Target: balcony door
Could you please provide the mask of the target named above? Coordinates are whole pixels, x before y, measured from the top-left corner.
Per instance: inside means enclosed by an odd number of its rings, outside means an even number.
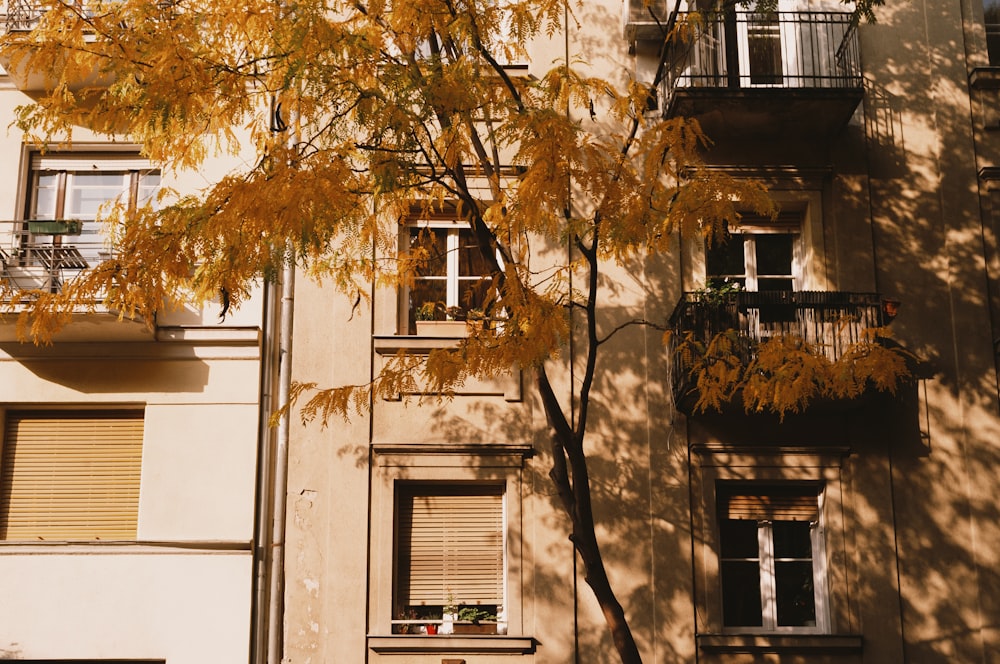
[[[725,18],[727,37],[727,61],[731,87],[735,78],[739,87],[775,87],[786,86],[798,76],[796,21],[792,20],[793,15],[786,12],[794,8],[785,0],[778,2],[778,11],[758,11],[736,12],[729,9]]]
[[[789,296],[781,294],[802,289],[801,267],[800,228],[799,213],[785,213],[775,221],[745,218],[738,230],[728,234],[725,241],[706,248],[706,284],[709,288],[718,289],[734,285],[742,291],[761,292],[761,296],[748,300],[758,304],[747,306],[748,297],[739,298],[743,303],[740,308],[741,327],[756,338],[763,339],[781,331],[784,326],[795,320],[796,312],[787,302]]]
[[[792,291],[800,288],[799,265],[798,230],[782,226],[778,228],[743,226],[739,230],[728,235],[726,241],[707,248],[706,265],[706,281],[709,286],[718,287],[728,283],[738,285],[741,290],[756,291]]]
[[[64,238],[29,232],[24,238],[30,244],[71,243],[88,264],[93,264],[108,255],[106,230],[96,219],[111,203],[120,202],[132,207],[141,206],[152,200],[160,182],[160,172],[150,169],[148,161],[137,156],[114,154],[49,153],[32,155],[27,219],[36,221],[59,220],[72,220],[80,222],[72,234]]]

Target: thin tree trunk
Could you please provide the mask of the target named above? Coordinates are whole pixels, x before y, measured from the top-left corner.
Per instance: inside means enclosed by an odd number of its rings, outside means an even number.
[[[572,522],[571,540],[584,565],[584,577],[600,606],[622,664],[641,664],[641,658],[623,609],[610,585],[596,536],[591,503],[591,491],[586,457],[583,450],[582,437],[573,431],[551,387],[544,368],[538,368],[537,382],[547,418],[552,428],[552,444],[553,464],[549,474],[556,487],[565,511]]]

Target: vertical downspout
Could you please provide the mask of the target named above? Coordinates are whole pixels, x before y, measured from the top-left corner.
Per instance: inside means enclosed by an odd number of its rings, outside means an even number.
[[[284,578],[285,517],[287,501],[287,485],[292,343],[295,275],[294,248],[288,247],[287,263],[283,269],[281,280],[281,294],[278,348],[278,384],[277,405],[281,414],[278,422],[275,443],[272,504],[271,511],[272,520],[267,637],[267,664],[280,664],[282,655]]]
[[[267,280],[264,286],[262,324],[258,426],[258,441],[253,550],[253,579],[251,617],[250,664],[263,664],[266,650],[268,611],[268,579],[270,528],[272,499],[274,430],[270,425],[270,416],[274,409],[275,399],[277,356],[277,320],[280,313],[278,282]]]

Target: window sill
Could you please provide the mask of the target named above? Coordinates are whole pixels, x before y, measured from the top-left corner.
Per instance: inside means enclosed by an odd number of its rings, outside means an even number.
[[[531,654],[535,648],[535,640],[531,637],[500,635],[437,635],[433,636],[417,635],[392,635],[388,636],[367,636],[368,648],[379,654],[455,653],[525,654]]]
[[[374,351],[380,355],[396,355],[400,350],[416,354],[427,353],[435,349],[457,347],[462,337],[430,337],[411,335],[398,335],[384,336],[378,335],[373,337]]]
[[[861,635],[782,634],[699,634],[696,639],[699,646],[703,651],[714,652],[776,653],[787,652],[861,652],[863,639]]]
[[[973,69],[969,77],[971,87],[975,89],[995,89],[1000,88],[1000,67],[993,66],[987,67],[977,67]]]

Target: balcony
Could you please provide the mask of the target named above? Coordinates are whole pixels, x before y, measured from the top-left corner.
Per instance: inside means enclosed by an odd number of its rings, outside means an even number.
[[[690,334],[693,341],[706,344],[719,333],[734,329],[740,336],[734,351],[744,367],[754,358],[756,346],[775,336],[794,336],[816,348],[831,361],[836,361],[854,344],[864,339],[866,330],[883,327],[891,322],[898,302],[885,300],[877,293],[801,291],[765,291],[716,294],[689,292],[684,294],[670,318],[669,323],[673,339],[679,340]],[[682,412],[690,412],[696,398],[692,393],[694,387],[689,372],[691,365],[678,353],[672,352],[672,385],[675,401]]]
[[[80,220],[19,220],[15,221],[0,221],[0,280],[6,294],[29,291],[60,292],[63,286],[78,276],[82,270],[95,265],[111,256],[104,239],[96,230],[88,228]]]
[[[14,85],[17,89],[30,95],[37,95],[51,90],[54,86],[59,74],[69,72],[68,81],[70,89],[74,91],[91,87],[101,88],[108,86],[114,78],[103,72],[95,65],[67,68],[72,56],[67,47],[53,60],[43,67],[29,63],[30,57],[18,58],[4,57],[0,63]],[[7,33],[20,33],[19,39],[27,41],[29,32],[35,28],[44,10],[35,0],[8,0],[5,27]],[[84,41],[92,41],[95,36],[91,33],[85,33]]]
[[[674,44],[668,54],[669,72],[666,84],[666,116],[696,117],[710,137],[745,135],[764,139],[789,136],[832,137],[850,120],[863,95],[858,33],[850,12],[748,12],[726,11],[716,15],[702,15],[698,34],[692,41]]]

